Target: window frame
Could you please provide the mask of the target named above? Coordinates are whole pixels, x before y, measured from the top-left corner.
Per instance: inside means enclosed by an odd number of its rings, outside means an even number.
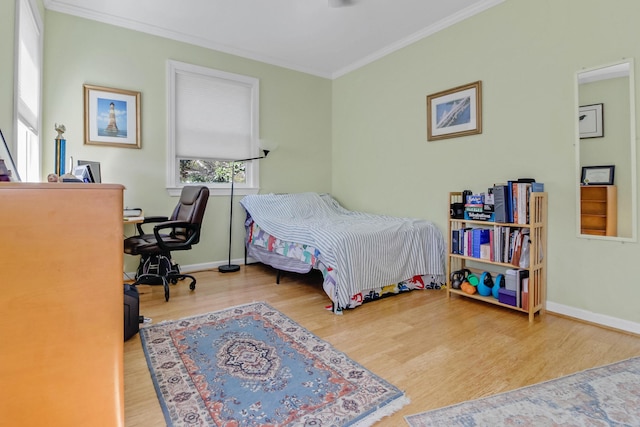
[[[194,75],[216,79],[223,79],[246,85],[250,88],[251,98],[251,128],[250,157],[258,157],[259,148],[258,144],[259,126],[259,79],[251,77],[173,60],[167,60],[167,144],[166,185],[169,195],[178,197],[185,184],[180,183],[179,175],[180,171],[179,160],[176,155],[176,78],[178,74]],[[234,183],[234,194],[240,195],[255,194],[259,192],[259,161],[246,162],[245,169],[246,183]],[[210,190],[210,195],[230,195],[231,183],[206,183]],[[208,159],[212,160],[234,160],[232,159]]]
[[[15,0],[14,53],[14,105],[13,136],[8,142],[12,151],[22,181],[40,182],[42,172],[42,109],[43,87],[43,21],[35,0]],[[23,119],[20,107],[21,100],[20,95],[20,62],[21,28],[20,21],[23,13],[28,14],[27,18],[32,20],[36,28],[37,48],[37,68],[39,89],[38,98],[36,128],[34,129],[29,122]],[[19,145],[22,124],[31,134],[24,137],[28,139],[26,147]]]

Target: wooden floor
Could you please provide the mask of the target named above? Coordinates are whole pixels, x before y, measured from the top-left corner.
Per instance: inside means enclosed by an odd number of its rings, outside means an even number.
[[[302,275],[286,274],[276,286],[274,270],[261,265],[242,266],[240,272],[223,274],[213,270],[197,273],[197,289],[192,293],[185,282],[172,286],[170,302],[165,302],[162,287],[141,286],[141,313],[156,323],[208,312],[257,301],[267,302],[368,369],[405,391],[412,402],[395,414],[380,421],[377,426],[405,426],[404,416],[514,389],[593,367],[640,355],[640,337],[591,325],[549,314],[538,316],[530,325],[525,314],[452,295],[451,299],[446,299],[446,291],[415,291],[363,305],[339,316],[323,309],[329,302],[321,287],[322,278],[316,274]],[[125,343],[125,406],[126,426],[161,426],[165,423],[137,335]]]

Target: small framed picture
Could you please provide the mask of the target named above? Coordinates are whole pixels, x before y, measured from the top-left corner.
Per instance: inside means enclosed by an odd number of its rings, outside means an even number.
[[[615,165],[608,165],[606,166],[588,166],[582,167],[581,184],[586,185],[614,185],[614,179]]]
[[[579,130],[581,139],[592,138],[597,138],[604,137],[603,104],[601,103],[582,106],[579,107]]]
[[[140,92],[89,85],[84,84],[84,91],[85,145],[104,145],[117,147],[136,148],[141,148],[140,131]]]
[[[478,81],[427,96],[427,140],[430,141],[482,133],[482,82]]]

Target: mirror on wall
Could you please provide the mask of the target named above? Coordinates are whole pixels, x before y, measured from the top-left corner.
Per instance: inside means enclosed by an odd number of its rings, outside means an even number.
[[[636,139],[634,69],[632,60],[625,60],[615,63],[579,71],[576,76],[576,139],[576,162],[577,232],[580,237],[626,241],[636,241],[636,206]]]

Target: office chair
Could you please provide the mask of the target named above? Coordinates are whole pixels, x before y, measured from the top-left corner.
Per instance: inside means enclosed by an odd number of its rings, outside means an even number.
[[[209,195],[209,189],[205,186],[185,186],[182,190],[179,202],[170,217],[155,216],[145,217],[143,222],[137,224],[138,235],[124,239],[124,253],[132,255],[140,255],[140,261],[136,274],[134,285],[143,284],[164,285],[165,301],[169,301],[169,283],[176,284],[178,280],[191,279],[190,289],[195,290],[196,280],[193,276],[181,273],[179,265],[172,260],[171,252],[176,251],[189,250],[200,241],[201,227]],[[143,226],[154,223],[153,234],[143,232]]]

